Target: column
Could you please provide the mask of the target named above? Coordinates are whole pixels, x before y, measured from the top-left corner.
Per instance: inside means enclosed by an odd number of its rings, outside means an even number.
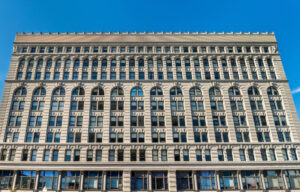
[[[84,172],[82,171],[80,171],[80,183],[79,190],[82,191],[83,191],[84,179]]]
[[[105,170],[103,173],[103,191],[107,190],[106,189],[106,183],[107,177],[107,173]]]
[[[82,127],[80,128],[81,132],[81,142],[84,143],[88,143],[89,125],[89,123],[90,113],[85,112],[88,111],[90,109],[91,99],[91,93],[92,89],[96,87],[97,86],[92,86],[88,84],[84,84],[85,93],[84,100],[79,99],[79,101],[84,101],[84,112],[82,113],[83,119]]]
[[[166,143],[173,143],[173,133],[172,118],[170,114],[171,114],[170,99],[170,90],[173,85],[171,84],[163,84],[161,88],[162,88],[163,92],[164,106],[165,112],[164,110],[165,122],[165,129]],[[171,158],[170,150],[168,150],[168,161],[170,156]]]
[[[12,190],[15,190],[16,188],[17,172],[16,169],[14,172],[12,186]]]
[[[148,173],[148,191],[152,191],[152,172],[150,171],[148,171],[147,175]]]
[[[266,189],[264,178],[263,172],[260,170],[259,173],[262,185],[262,189],[266,190],[264,189]]]
[[[243,190],[243,185],[242,178],[241,171],[237,171],[239,184],[239,189],[242,190]]]
[[[194,184],[194,188],[192,188],[196,191],[199,189],[197,181],[197,178],[196,171],[193,171],[193,176]]]
[[[205,111],[206,119],[207,129],[208,137],[208,141],[211,142],[215,142],[215,129],[213,124],[212,113],[210,102],[210,98],[209,94],[203,94],[203,103]],[[213,85],[209,83],[205,83],[207,84],[203,84],[202,88],[201,86],[201,91],[204,93],[208,93],[209,90]]]
[[[40,171],[36,171],[36,175],[34,187],[34,191],[38,191],[38,185],[40,173]]]
[[[123,192],[130,192],[131,190],[131,184],[130,186],[131,182],[130,183],[131,175],[131,171],[129,170],[124,170],[123,173]]]
[[[174,170],[169,170],[168,173],[168,180],[169,188],[169,192],[177,192],[177,188],[176,177],[176,171]]]
[[[234,113],[232,112],[231,105],[231,101],[230,97],[228,93],[229,88],[238,86],[238,84],[234,84],[234,85],[227,84],[226,87],[223,83],[223,86],[225,89],[222,94],[223,94],[223,102],[224,108],[226,112],[227,120],[227,124],[228,128],[227,128],[230,141],[234,143],[236,143],[237,142],[236,137],[236,131],[234,123],[233,118]]]
[[[144,95],[146,96],[143,97],[144,105],[144,134],[145,143],[152,143],[152,136],[151,117],[151,104],[150,97],[145,95],[148,95],[145,93],[150,93],[152,86],[148,84],[147,85],[143,87]],[[150,155],[149,157],[151,157]]]
[[[218,191],[221,190],[220,183],[219,172],[218,171],[214,172],[216,173],[216,187]]]
[[[58,177],[57,190],[59,191],[61,187],[61,171],[58,171]]]
[[[282,169],[281,172],[282,177],[283,181],[283,185],[284,184],[283,188],[287,190],[288,188],[289,190],[289,187],[287,181],[286,175]]]

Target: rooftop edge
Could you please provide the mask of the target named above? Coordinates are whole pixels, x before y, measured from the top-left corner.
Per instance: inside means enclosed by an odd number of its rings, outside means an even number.
[[[188,32],[162,32],[145,32],[147,31],[141,32],[136,32],[138,31],[132,32],[127,32],[129,31],[123,32],[105,32],[99,31],[101,32],[70,32],[72,33],[66,32],[61,33],[59,32],[53,33],[49,32],[45,33],[41,32],[36,33],[32,32],[27,33],[23,32],[16,32],[17,37],[18,36],[29,35],[274,35],[274,32],[226,32]]]

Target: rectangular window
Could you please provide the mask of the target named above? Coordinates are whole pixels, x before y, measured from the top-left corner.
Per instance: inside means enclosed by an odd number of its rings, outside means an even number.
[[[139,72],[139,80],[144,80],[145,79],[144,74],[144,72]]]
[[[223,190],[233,190],[238,189],[238,182],[237,173],[234,171],[222,171],[219,173],[220,183],[220,188]]]
[[[80,182],[80,171],[62,171],[61,176],[61,189],[64,190],[79,190]]]
[[[50,154],[50,150],[44,150],[43,162],[44,161],[49,161]]]
[[[172,72],[168,72],[167,74],[167,78],[168,80],[172,80],[173,78],[173,73]]]
[[[69,78],[69,72],[64,72],[63,80],[68,80]]]
[[[177,80],[182,80],[183,79],[182,76],[182,72],[178,72],[176,73],[177,75]]]
[[[206,149],[205,152],[205,160],[207,161],[211,161],[211,154],[209,149]]]
[[[190,72],[186,72],[186,79],[188,80],[192,80],[192,73]]]
[[[109,161],[114,161],[115,159],[115,150],[109,150]]]
[[[217,149],[218,157],[219,162],[220,161],[224,161],[224,156],[223,151],[224,150],[220,149],[218,151]]]
[[[294,159],[294,161],[297,160],[298,160],[297,153],[295,148],[291,148],[290,151],[290,153],[293,161]]]
[[[134,80],[135,78],[135,73],[134,72],[130,72],[129,74],[129,78],[130,80]]]
[[[163,72],[158,72],[158,78],[159,80],[163,80],[164,78]]]
[[[123,187],[123,182],[122,184],[123,178],[122,179],[123,172],[119,171],[120,172],[116,171],[108,171],[107,174],[106,186],[106,190],[121,190]]]
[[[245,150],[244,149],[240,149],[239,151],[240,157],[240,161],[246,161]]]
[[[97,72],[92,72],[91,79],[93,80],[97,80]]]
[[[233,159],[232,150],[230,149],[226,149],[227,159],[227,161],[233,161]]]
[[[156,172],[152,172],[152,189],[155,190],[168,190],[168,172],[166,171],[161,172],[155,171]]]
[[[101,72],[101,80],[106,80],[107,78],[107,73],[105,72]]]
[[[16,186],[20,186],[17,188],[22,191],[27,190],[33,190],[35,186],[36,176],[36,171],[18,171],[17,174],[17,181]]]
[[[266,189],[268,190],[283,189],[283,183],[282,179],[281,172],[280,170],[276,171],[271,170],[269,171],[263,171],[264,181]]]
[[[210,72],[205,72],[205,78],[206,80],[210,80],[211,79]]]

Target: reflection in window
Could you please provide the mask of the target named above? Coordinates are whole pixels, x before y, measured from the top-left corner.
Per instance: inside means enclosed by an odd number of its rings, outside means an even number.
[[[219,173],[220,181],[220,188],[223,189],[230,189],[228,190],[238,189],[238,186],[237,175],[235,171],[222,171]]]
[[[177,190],[192,190],[193,188],[193,179],[192,172],[190,171],[186,172],[177,172],[176,175],[177,186]]]
[[[199,171],[195,174],[197,175],[197,180],[198,190],[209,190],[214,189],[216,188],[215,181],[215,175],[214,171]]]
[[[137,87],[135,88],[133,88],[131,92],[131,96],[143,96],[143,92],[141,88]]]
[[[13,171],[11,171],[1,170],[0,173],[0,189],[7,189],[11,188],[11,187],[13,183]],[[2,153],[3,155],[3,150]]]
[[[34,187],[36,176],[36,172],[34,171],[18,171],[17,179],[17,183],[18,189],[23,189],[25,190],[34,189]]]
[[[155,190],[168,190],[168,172],[166,171],[162,172],[152,172],[152,189]]]
[[[77,190],[79,189],[80,181],[80,172],[78,171],[63,171],[61,175],[61,189],[64,190]]]
[[[241,174],[242,175],[242,179],[243,189],[260,189],[261,187],[260,183],[259,172],[257,171],[242,171]]]
[[[45,187],[49,190],[50,189],[51,191],[51,189],[53,190],[57,188],[58,174],[58,172],[56,171],[41,171],[39,177],[38,189],[42,189],[41,190]]]
[[[122,176],[123,172],[121,171],[110,171],[108,172],[107,173],[106,186],[106,190],[113,190],[120,189],[118,190],[122,189]]]
[[[298,170],[287,170],[289,171],[285,171],[286,178],[288,187],[290,189],[299,189],[300,187],[300,171]]]
[[[100,171],[85,171],[84,174],[84,179],[83,188],[89,190],[94,190],[96,189],[101,190],[102,188],[103,183],[102,172]]]
[[[283,189],[283,185],[281,175],[279,170],[275,170],[277,171],[263,171],[264,180],[266,189]]]
[[[135,190],[133,191],[140,190],[147,190],[148,188],[148,181],[147,176],[148,178],[147,172],[132,172],[131,175],[131,190]]]

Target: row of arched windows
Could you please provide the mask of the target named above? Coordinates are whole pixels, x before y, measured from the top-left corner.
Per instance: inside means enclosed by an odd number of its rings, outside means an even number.
[[[152,66],[153,64],[153,60],[151,59],[146,60],[142,59],[140,59],[137,61],[133,59],[129,59],[129,65],[131,66],[135,66],[136,62],[139,66],[143,66],[145,65],[145,61],[147,61],[148,66]],[[85,58],[82,62],[83,67],[89,67],[90,63],[93,67],[98,67],[98,63],[100,62],[96,58],[92,60],[86,59]],[[189,58],[183,60],[183,62],[182,61],[182,60],[178,58],[174,60],[174,62],[176,66],[181,66],[181,64],[184,63],[186,67],[191,66]],[[109,64],[113,67],[117,65],[117,60],[113,59],[108,62],[107,58],[101,60],[101,65],[105,67]],[[49,59],[45,62],[47,68],[51,68],[53,63],[53,59]],[[71,67],[72,60],[68,59],[64,61],[64,67]],[[60,59],[55,61],[55,67],[59,69],[62,65],[62,59],[61,61]],[[80,67],[80,63],[81,63],[79,59],[75,59],[73,62],[73,67]],[[28,68],[33,68],[34,64],[35,61],[32,59],[28,61],[27,69]],[[44,61],[45,60],[41,59],[37,61],[37,68],[41,68],[43,65]],[[19,68],[24,68],[25,66],[25,61],[23,58],[19,63]],[[166,61],[166,65],[168,66],[172,66],[173,61],[169,58],[167,58]],[[225,59],[221,59],[219,63],[223,66],[227,66],[227,60]],[[211,63],[215,67],[217,67],[218,63],[218,59],[212,59]],[[240,57],[239,62],[241,66],[245,66],[245,59]],[[233,66],[237,66],[236,60],[232,58],[229,63]],[[263,60],[258,58],[257,62],[260,67],[264,66]],[[120,62],[120,66],[126,66],[126,60],[121,58]],[[208,67],[209,63],[208,59],[203,59],[203,65]],[[266,61],[268,66],[273,66],[271,59],[267,59]],[[194,58],[194,62],[195,66],[199,66],[199,60]],[[253,59],[249,59],[249,64],[254,67],[254,61]],[[158,65],[162,65],[163,61],[160,59],[158,59],[157,62]]]
[[[180,87],[174,86],[176,87],[171,88],[170,91],[170,95],[173,96],[181,96],[183,95],[182,91]],[[81,87],[77,87],[72,90],[72,95],[75,96],[81,96],[85,95],[85,90]],[[38,87],[33,91],[33,95],[36,96],[42,96],[46,95],[46,89],[42,87]],[[211,87],[209,90],[209,95],[212,96],[220,96],[222,95],[220,89],[217,87]],[[159,87],[155,87],[151,89],[150,94],[152,96],[158,96],[163,95],[163,90]],[[122,88],[120,87],[116,87],[112,89],[111,94],[113,96],[123,96],[124,92]],[[143,96],[143,92],[142,88],[138,87],[134,87],[131,91],[131,96]],[[20,87],[15,90],[14,95],[17,96],[24,96],[28,93],[25,87]],[[55,88],[52,94],[54,96],[64,96],[65,94],[65,89],[62,87],[57,87],[59,88]],[[248,90],[248,95],[253,96],[258,96],[261,94],[260,93],[257,87],[252,86]],[[230,96],[237,96],[241,95],[240,90],[236,87],[233,87],[229,88],[228,92]],[[99,96],[104,95],[104,91],[101,87],[97,87],[92,90],[92,95],[95,96]],[[202,95],[202,94],[201,90],[197,87],[192,87],[189,92],[191,93],[189,94],[194,96],[194,95],[198,96]],[[267,89],[267,94],[270,95],[279,95],[279,94],[278,90],[274,87],[272,86]]]

